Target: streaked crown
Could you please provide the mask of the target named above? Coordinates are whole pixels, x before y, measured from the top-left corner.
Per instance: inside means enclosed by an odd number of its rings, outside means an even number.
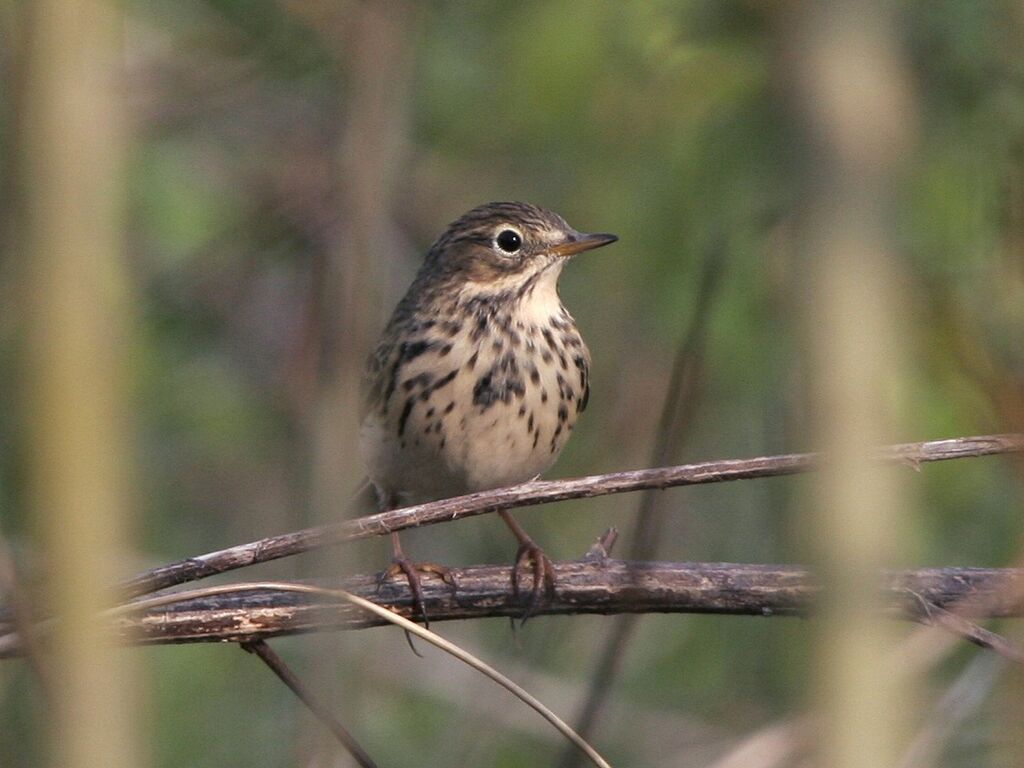
[[[485,283],[518,275],[527,278],[577,253],[614,242],[618,237],[610,234],[583,234],[574,229],[557,213],[531,204],[519,202],[492,202],[474,208],[453,222],[431,248],[423,269],[436,277]]]

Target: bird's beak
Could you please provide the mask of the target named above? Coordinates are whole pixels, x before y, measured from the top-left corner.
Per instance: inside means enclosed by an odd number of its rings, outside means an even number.
[[[619,239],[615,234],[601,233],[579,234],[571,235],[564,241],[552,247],[551,251],[557,255],[567,257],[585,251],[601,247],[615,242]]]

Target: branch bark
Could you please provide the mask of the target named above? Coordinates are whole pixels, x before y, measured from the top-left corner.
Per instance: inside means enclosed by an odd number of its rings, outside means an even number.
[[[798,566],[707,563],[637,562],[596,559],[555,563],[556,593],[534,611],[538,615],[652,613],[704,613],[758,616],[805,615],[812,610],[820,588],[808,570]],[[229,641],[247,643],[280,635],[341,629],[361,629],[381,625],[383,621],[332,599],[268,588],[255,583],[242,591],[187,600],[115,619],[116,630],[125,642],[144,644]],[[1024,569],[933,568],[891,573],[885,580],[886,602],[894,616],[928,621],[937,609],[969,605],[984,606],[984,617],[1024,617],[1024,601],[1019,598],[1024,581]],[[525,606],[512,595],[509,566],[483,565],[451,570],[456,588],[428,574],[423,580],[424,599],[432,622],[491,617],[521,617]],[[394,579],[379,583],[376,573],[350,577],[340,585],[343,589],[388,607],[411,619],[412,599],[405,583]],[[14,655],[15,647],[0,647],[0,656]],[[530,595],[528,575],[521,594]]]
[[[811,471],[823,461],[822,455],[814,453],[800,453],[748,459],[715,461],[669,467],[628,471],[571,479],[533,482],[384,512],[356,519],[266,538],[172,563],[144,572],[123,585],[124,595],[133,597],[247,566],[350,541],[389,534],[395,531],[469,517],[499,510],[543,504],[562,500],[593,497],[635,491],[796,474]],[[1024,452],[1024,434],[1004,434],[961,438],[888,446],[877,451],[876,458],[887,463],[904,464],[917,468],[921,463],[1008,453]]]

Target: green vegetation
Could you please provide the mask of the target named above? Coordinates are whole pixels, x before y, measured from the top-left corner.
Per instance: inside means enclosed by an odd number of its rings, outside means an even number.
[[[137,326],[132,354],[137,460],[134,492],[137,553],[125,572],[311,524],[348,511],[344,496],[359,480],[353,418],[344,410],[369,343],[431,242],[456,215],[487,200],[522,199],[553,208],[582,230],[616,232],[621,242],[571,263],[561,289],[594,357],[590,406],[552,477],[634,468],[648,463],[672,358],[688,327],[703,261],[720,250],[726,272],[713,307],[689,433],[675,462],[809,450],[800,323],[804,270],[792,239],[806,157],[778,52],[781,20],[764,4],[736,2],[393,3],[277,3],[266,0],[140,0],[131,4],[126,41],[134,147],[130,172],[130,255]],[[910,369],[896,442],[1024,429],[1024,17],[1017,3],[935,0],[900,4],[899,23],[917,112],[891,227],[907,305],[901,307]],[[598,745],[618,766],[642,766],[688,754],[704,765],[741,737],[804,709],[808,639],[798,619],[654,616],[643,619],[626,655]],[[384,765],[552,766],[563,748],[550,731],[495,689],[432,652],[415,659],[396,630],[374,630],[338,638],[289,640],[278,645],[315,686],[334,686],[341,720]],[[154,767],[326,765],[329,744],[306,713],[257,661],[232,647],[142,649]],[[912,475],[914,565],[1010,566],[1021,553],[1021,464],[992,458],[929,466]],[[801,480],[781,478],[665,492],[658,500],[669,512],[657,559],[795,563],[804,551],[796,533]],[[551,705],[571,721],[611,619],[533,618],[515,639],[502,621],[436,627],[523,682],[561,691]],[[0,252],[0,392],[0,484],[0,527],[35,569],[23,506],[23,453],[15,394],[21,342],[16,318],[18,250]],[[578,558],[609,524],[625,531],[616,554],[625,554],[638,499],[620,496],[525,510],[520,519],[554,559]],[[1020,674],[1005,676],[940,757],[942,766],[1010,765],[1020,716]],[[412,533],[403,540],[411,557],[457,564],[512,559],[515,543],[498,520],[482,519]],[[39,765],[38,701],[24,669],[0,664],[0,764]],[[386,564],[386,546],[372,542],[255,572],[294,576],[376,569]],[[14,104],[0,106],[0,174],[12,166]],[[930,701],[975,653],[935,672]],[[3,83],[15,83],[14,57],[0,55]],[[15,190],[0,183],[7,208]]]

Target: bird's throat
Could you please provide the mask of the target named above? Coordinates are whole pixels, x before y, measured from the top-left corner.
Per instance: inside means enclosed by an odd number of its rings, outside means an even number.
[[[473,307],[477,312],[484,310],[487,314],[511,316],[525,325],[546,326],[551,318],[561,317],[565,311],[558,293],[557,284],[563,263],[559,261],[524,278],[521,274],[487,284],[468,283],[461,289],[460,304]]]

